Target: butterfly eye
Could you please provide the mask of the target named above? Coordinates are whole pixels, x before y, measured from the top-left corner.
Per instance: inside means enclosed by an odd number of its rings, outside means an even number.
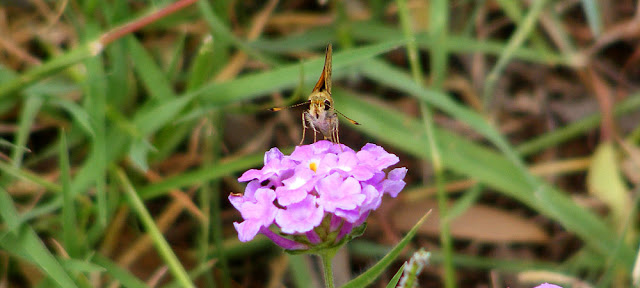
[[[331,102],[329,100],[325,100],[324,103],[324,108],[325,110],[329,110],[331,106]]]

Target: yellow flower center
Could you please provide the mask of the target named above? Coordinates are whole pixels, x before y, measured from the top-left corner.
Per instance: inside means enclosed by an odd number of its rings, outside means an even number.
[[[313,162],[311,162],[309,166],[309,168],[315,172],[316,172],[317,168],[317,163]]]

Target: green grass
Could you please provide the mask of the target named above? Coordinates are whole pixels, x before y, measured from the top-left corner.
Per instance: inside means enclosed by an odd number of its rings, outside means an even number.
[[[0,64],[0,122],[13,128],[0,136],[0,202],[0,274],[10,285],[25,282],[27,265],[36,269],[40,287],[107,287],[117,282],[127,287],[147,287],[151,272],[167,266],[161,287],[231,287],[253,283],[275,268],[251,268],[247,259],[267,259],[282,252],[261,238],[241,244],[231,223],[239,218],[229,207],[227,194],[241,192],[244,187],[235,180],[243,171],[261,166],[265,150],[278,143],[286,154],[296,143],[289,141],[283,126],[299,125],[299,110],[289,111],[293,124],[282,124],[289,115],[274,115],[262,109],[309,92],[322,68],[322,50],[327,43],[334,43],[333,74],[335,103],[340,111],[363,125],[342,124],[343,139],[353,148],[366,142],[378,143],[402,156],[414,169],[409,187],[438,186],[442,251],[433,251],[431,264],[446,270],[438,281],[451,288],[463,282],[466,271],[508,271],[512,273],[541,269],[556,271],[605,287],[618,283],[630,287],[637,248],[637,209],[630,210],[624,226],[573,199],[573,192],[582,190],[533,175],[527,168],[542,161],[545,152],[560,153],[583,139],[599,140],[589,135],[603,124],[603,113],[593,114],[525,138],[502,132],[499,119],[521,119],[492,104],[500,93],[509,100],[515,97],[499,81],[513,81],[517,63],[555,73],[558,68],[577,81],[587,62],[606,63],[606,55],[582,55],[588,47],[568,29],[559,27],[554,39],[540,22],[572,23],[572,15],[553,10],[556,1],[534,1],[531,5],[499,0],[492,13],[511,20],[509,33],[487,39],[474,32],[476,17],[451,17],[465,8],[477,17],[487,6],[480,1],[429,1],[428,17],[398,1],[397,12],[383,0],[365,4],[374,16],[360,21],[348,17],[352,9],[339,0],[324,8],[311,7],[324,18],[316,25],[281,30],[272,22],[256,41],[247,41],[245,32],[261,22],[254,19],[263,5],[245,6],[229,1],[200,1],[107,43],[102,41],[124,24],[134,23],[176,3],[171,1],[143,1],[130,6],[126,1],[72,1],[52,28],[73,40],[63,45],[33,34],[32,44],[20,47],[42,60],[42,64],[16,65],[21,59],[10,52]],[[478,202],[501,198],[508,207],[496,205],[497,209],[516,211],[543,222],[580,244],[561,259],[502,259],[464,254],[452,244],[459,239],[449,231],[449,223]],[[471,80],[470,58],[482,56],[487,65],[481,75],[483,86],[473,91],[484,106],[477,110],[452,93],[447,79],[456,74]],[[144,235],[150,235],[153,247],[136,261],[155,260],[153,269],[143,270],[142,265],[121,266],[119,255]],[[398,268],[391,265],[403,246],[396,246],[391,255],[350,283],[348,287],[364,287],[384,273],[391,280]],[[351,244],[353,254],[372,263],[392,248],[372,241],[381,240],[369,235]],[[597,36],[607,32],[599,2],[580,1],[587,28]],[[290,260],[285,282],[302,288],[316,272],[305,269],[297,255]],[[632,90],[611,109],[616,117],[639,111],[640,94]],[[224,82],[213,80],[241,52],[249,56],[239,74]],[[460,197],[446,193],[443,183],[468,178],[478,182]],[[185,206],[163,232],[157,224],[168,206],[178,203]],[[399,107],[397,98],[417,106],[418,117]],[[279,16],[300,11],[280,3],[273,14]],[[476,138],[445,125],[444,118],[471,132]],[[615,155],[629,158],[629,150],[615,143]],[[190,202],[204,218],[192,215],[181,200]],[[275,132],[260,139],[262,131],[277,121]],[[422,167],[431,167],[436,173],[424,181]],[[628,144],[637,150],[639,137],[630,134]],[[413,27],[421,16],[429,18],[426,27]],[[31,19],[28,11],[18,10],[16,17]],[[596,149],[585,144],[587,156]],[[627,180],[628,191],[638,190]],[[34,27],[44,24],[32,19]],[[327,14],[333,22],[324,24]]]

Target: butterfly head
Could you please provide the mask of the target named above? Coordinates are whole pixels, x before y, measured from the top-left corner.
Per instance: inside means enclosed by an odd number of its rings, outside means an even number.
[[[333,101],[326,91],[317,92],[313,93],[309,96],[309,113],[318,118],[326,113],[330,113],[333,109]]]

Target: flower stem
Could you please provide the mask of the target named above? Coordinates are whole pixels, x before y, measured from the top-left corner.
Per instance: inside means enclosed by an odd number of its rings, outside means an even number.
[[[323,251],[318,255],[321,257],[323,268],[324,273],[325,287],[330,288],[334,288],[335,286],[332,269],[332,259],[335,254],[335,250],[334,252],[332,248],[328,250]]]

